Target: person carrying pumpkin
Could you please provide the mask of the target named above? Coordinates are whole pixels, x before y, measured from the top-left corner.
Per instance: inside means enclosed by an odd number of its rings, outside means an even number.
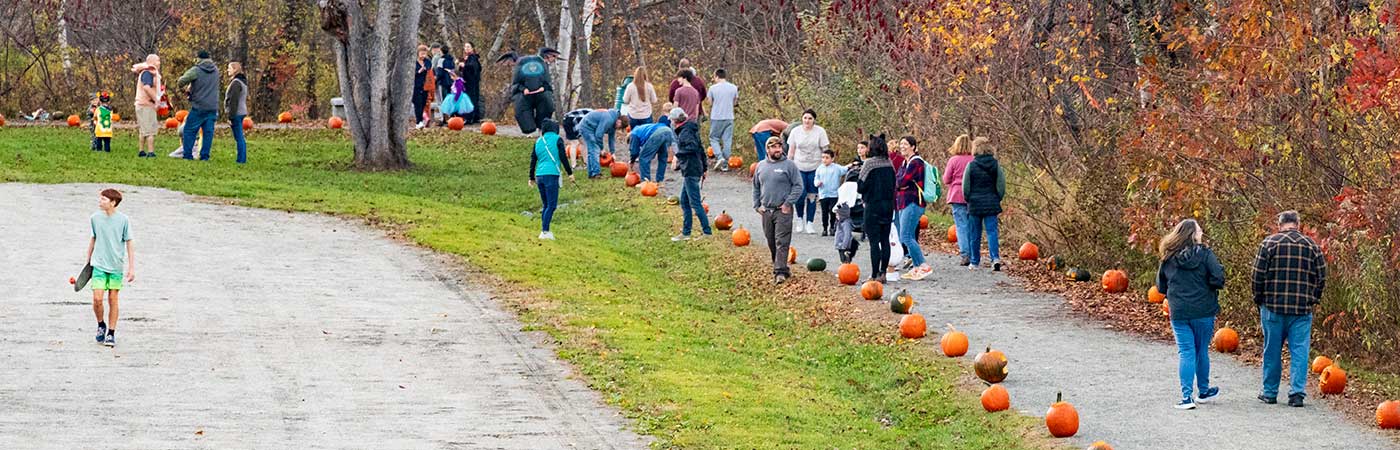
[[[629,145],[632,150],[631,162],[643,181],[663,182],[671,150],[676,144],[676,135],[670,124],[674,122],[678,124],[685,113],[678,108],[673,108],[668,116],[655,123],[639,126],[629,134]],[[652,159],[656,160],[654,175],[652,169]]]
[[[1290,379],[1289,406],[1302,407],[1304,403],[1310,345],[1313,307],[1319,303],[1325,285],[1326,273],[1326,258],[1320,246],[1309,237],[1300,232],[1300,219],[1297,211],[1286,211],[1278,215],[1278,232],[1266,238],[1260,245],[1253,268],[1252,285],[1253,299],[1260,311],[1261,327],[1265,336],[1263,355],[1263,391],[1258,399],[1267,404],[1275,404],[1281,376],[1281,355],[1284,342],[1288,343],[1290,358]]]
[[[708,169],[705,152],[699,136],[698,118],[689,117],[680,107],[671,112],[671,117],[679,119],[679,124],[676,128],[677,140],[676,160],[684,181],[680,201],[684,217],[682,233],[672,238],[672,241],[684,241],[690,239],[692,227],[692,214],[698,218],[703,234],[699,237],[708,237],[712,235],[709,220],[704,209],[701,194],[701,183],[704,179]]]
[[[967,201],[970,217],[968,229],[969,270],[974,270],[979,266],[981,259],[981,238],[985,230],[993,271],[1000,271],[998,216],[1002,211],[1001,202],[1005,196],[1005,175],[996,158],[994,149],[987,137],[978,137],[972,143],[974,158],[965,168],[962,185],[963,197]]]
[[[563,163],[566,157],[565,146],[558,133],[558,125],[551,119],[545,119],[541,125],[542,134],[536,140],[531,157],[529,173],[530,185],[537,188],[542,202],[541,221],[542,230],[539,239],[544,240],[554,240],[554,235],[550,230],[553,215],[557,208],[560,185],[561,170],[567,173],[570,181],[574,181],[573,170],[569,165]]]
[[[1179,360],[1178,371],[1182,398],[1175,408],[1186,410],[1196,408],[1196,403],[1208,403],[1219,396],[1219,388],[1209,386],[1210,365],[1209,348],[1219,310],[1218,292],[1225,284],[1224,270],[1214,252],[1202,243],[1203,230],[1195,219],[1185,219],[1178,223],[1170,233],[1162,239],[1159,248],[1160,262],[1156,283],[1159,292],[1166,295],[1171,314],[1171,325],[1178,348]],[[1198,389],[1197,397],[1193,399],[1193,382]]]
[[[759,162],[753,177],[753,204],[756,211],[760,214],[765,237],[767,241],[774,270],[774,284],[781,284],[792,275],[787,262],[793,229],[793,215],[795,206],[803,194],[804,188],[803,180],[795,163],[786,158],[782,139],[778,137],[770,137],[766,143],[767,158]]]

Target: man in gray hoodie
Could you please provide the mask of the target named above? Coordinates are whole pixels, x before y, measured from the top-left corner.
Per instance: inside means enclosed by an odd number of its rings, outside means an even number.
[[[804,189],[803,181],[795,163],[786,158],[781,138],[771,136],[765,145],[768,156],[765,160],[759,162],[753,180],[753,197],[755,210],[760,214],[765,235],[773,262],[775,278],[773,283],[780,284],[792,275],[787,263],[792,231],[793,206],[800,198]]]
[[[183,130],[182,139],[183,159],[193,159],[192,153],[193,141],[197,133],[202,133],[200,160],[208,160],[214,134],[214,127],[218,116],[219,104],[220,75],[217,67],[211,59],[207,51],[202,50],[197,53],[199,62],[188,70],[178,79],[177,87],[187,90],[190,97],[191,107]]]

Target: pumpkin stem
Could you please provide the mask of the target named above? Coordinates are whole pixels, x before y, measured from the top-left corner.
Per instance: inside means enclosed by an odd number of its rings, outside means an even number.
[[[1062,392],[1057,392],[1057,396],[1056,403],[1061,403],[1062,401]]]

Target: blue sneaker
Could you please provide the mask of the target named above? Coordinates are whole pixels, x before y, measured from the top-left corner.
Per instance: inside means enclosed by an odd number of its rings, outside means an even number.
[[[1200,392],[1196,401],[1198,403],[1209,403],[1216,399],[1219,395],[1220,391],[1218,387],[1210,387]]]
[[[99,324],[98,331],[96,338],[96,343],[103,344],[106,334],[107,328],[105,324]]]
[[[1174,406],[1176,409],[1183,410],[1191,410],[1196,408],[1196,405],[1189,396],[1182,399],[1179,403]]]
[[[107,347],[115,347],[115,337],[111,334],[107,334],[102,344]]]

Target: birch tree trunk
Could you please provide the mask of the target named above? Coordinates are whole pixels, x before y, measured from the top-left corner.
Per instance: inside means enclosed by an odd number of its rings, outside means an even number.
[[[559,26],[555,48],[559,53],[559,60],[563,64],[557,63],[550,68],[551,78],[556,84],[555,94],[557,97],[555,103],[564,111],[570,110],[570,103],[571,95],[569,75],[569,69],[572,61],[573,27],[576,18],[573,12],[577,10],[571,6],[572,0],[561,0]]]
[[[441,0],[426,0],[426,6],[435,19],[439,34],[439,43],[445,45],[450,49],[455,49],[450,42],[446,13]]]
[[[570,99],[569,107],[564,110],[570,110],[578,108],[581,102],[587,102],[588,79],[589,69],[592,31],[597,11],[597,0],[583,0],[582,10],[575,25],[583,30],[581,34],[569,36],[570,39],[578,39],[571,69],[569,89]]]
[[[66,19],[67,1],[63,0],[60,3],[58,14],[59,19],[58,24],[59,30],[58,39],[60,47],[60,53],[62,60],[62,65],[66,79],[72,66],[71,57],[71,48],[69,42],[69,32]]]
[[[341,94],[345,101],[347,121],[354,146],[354,163],[357,168],[373,170],[403,169],[410,166],[406,149],[406,141],[413,115],[410,104],[412,94],[413,68],[419,24],[422,13],[422,0],[321,0],[322,27],[336,37],[335,54]]]

